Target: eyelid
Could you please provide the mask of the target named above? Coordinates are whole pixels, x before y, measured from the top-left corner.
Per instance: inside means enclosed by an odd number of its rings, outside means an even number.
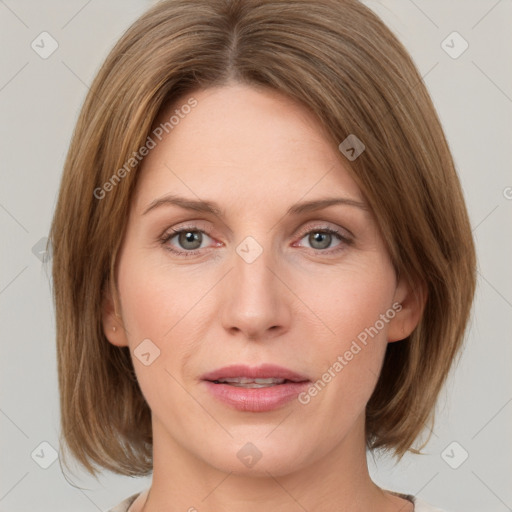
[[[187,255],[193,255],[198,254],[199,251],[206,249],[206,248],[191,250],[180,250],[176,248],[170,248],[169,245],[170,240],[182,232],[187,231],[195,231],[200,232],[212,239],[215,239],[211,233],[211,230],[201,225],[201,221],[190,221],[186,222],[182,225],[174,226],[166,229],[158,239],[162,245],[165,245],[167,250],[168,250],[172,253],[180,255],[186,254]]]
[[[192,231],[199,231],[204,233],[211,237],[212,237],[211,233],[212,231],[211,227],[208,227],[204,221],[197,220],[199,221],[191,220],[193,221],[185,221],[172,226],[165,229],[162,234],[159,238],[166,238],[171,237],[183,231],[189,230]]]
[[[348,239],[348,237],[355,238],[353,234],[349,229],[335,225],[335,227],[330,226],[328,222],[324,221],[316,221],[318,222],[308,223],[298,231],[294,236],[303,236],[311,231],[315,229],[322,230],[331,230],[343,236],[343,232],[347,232],[348,236],[343,238]],[[184,223],[180,223],[176,226],[174,226],[165,229],[161,236],[166,236],[170,234],[170,232],[178,232],[189,229],[192,230],[201,231],[212,237],[212,231],[211,227],[207,227],[207,223],[201,220],[184,221]]]
[[[308,224],[299,230],[296,236],[302,237],[310,232],[315,230],[322,231],[328,231],[333,232],[339,235],[345,242],[351,241],[355,238],[352,232],[346,228],[343,228],[337,225],[333,227],[326,222],[318,221],[318,223]],[[343,235],[346,231],[347,236]]]

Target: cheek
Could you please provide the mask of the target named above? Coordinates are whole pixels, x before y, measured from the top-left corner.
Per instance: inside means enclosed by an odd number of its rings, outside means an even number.
[[[304,396],[304,403],[310,399],[329,408],[338,421],[346,421],[346,418],[354,417],[363,410],[376,384],[387,345],[387,334],[389,323],[396,314],[392,306],[395,284],[394,272],[386,260],[374,261],[374,265],[355,266],[338,273],[330,279],[316,280],[317,288],[324,283],[323,292],[311,295],[311,310],[318,311],[321,321],[330,330],[322,329],[326,334],[315,340],[316,351],[315,355],[317,375],[316,391],[312,389],[310,396]],[[342,409],[334,404],[343,405]]]
[[[386,314],[392,304],[395,288],[395,282],[394,273],[391,266],[385,260],[380,262],[376,260],[373,264],[352,266],[343,269],[334,275],[325,277],[319,282],[317,277],[315,288],[319,291],[311,296],[313,304],[312,308],[330,329],[337,344],[343,346],[367,331],[377,324],[379,334],[385,337],[389,324],[380,320],[382,314]]]
[[[210,328],[212,320],[211,307],[211,291],[218,279],[218,275],[199,268],[196,272],[186,267],[171,270],[163,257],[152,258],[146,254],[138,254],[137,250],[127,251],[119,261],[118,281],[122,313],[134,366],[140,386],[148,402],[158,401],[161,397],[159,390],[167,390],[176,402],[183,399],[184,407],[190,399],[183,392],[177,381],[184,381],[183,369],[200,349],[201,342]],[[147,345],[150,353],[159,355],[147,366],[138,359],[138,355]],[[144,339],[152,342],[145,345],[141,345]]]
[[[126,252],[119,261],[118,282],[122,314],[134,367],[141,391],[152,409],[161,407],[170,397],[175,409],[190,407],[190,397],[183,390],[179,383],[182,379],[179,369],[181,363],[189,357],[194,333],[190,331],[192,314],[201,309],[198,300],[208,291],[208,286],[182,275],[171,274],[155,261],[148,263],[148,258],[138,257],[137,251]],[[144,353],[149,353],[149,357],[143,358]]]
[[[171,271],[166,265],[165,261],[160,258],[152,260],[145,255],[139,258],[136,251],[130,254],[127,252],[126,257],[120,260],[118,279],[123,315],[129,334],[130,342],[135,342],[139,337],[154,339],[157,344],[170,337],[172,332],[179,328],[182,321],[192,310],[201,309],[201,300],[208,292],[212,285],[208,277],[208,272],[203,271],[196,274],[192,271],[183,268],[181,272]]]

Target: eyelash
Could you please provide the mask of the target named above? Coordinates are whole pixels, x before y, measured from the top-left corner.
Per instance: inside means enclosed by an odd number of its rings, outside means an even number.
[[[189,226],[185,226],[177,230],[171,227],[171,233],[168,231],[163,234],[159,241],[164,247],[168,251],[179,256],[188,257],[198,255],[201,248],[193,251],[179,251],[171,247],[168,242],[173,238],[183,232],[201,232],[212,238],[208,231],[203,229],[199,229],[198,226],[191,225]],[[325,226],[323,227],[318,227],[302,230],[298,235],[300,240],[306,235],[310,233],[324,233],[333,235],[338,238],[341,243],[333,249],[329,250],[316,249],[310,248],[317,254],[334,254],[344,249],[343,244],[350,246],[353,244],[353,240],[343,235],[340,231]]]

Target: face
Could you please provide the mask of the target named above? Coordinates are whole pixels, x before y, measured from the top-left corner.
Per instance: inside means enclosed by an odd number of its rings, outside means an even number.
[[[143,161],[117,266],[118,304],[111,299],[104,310],[104,330],[112,344],[129,346],[140,387],[152,411],[154,441],[224,471],[282,474],[311,465],[349,443],[363,450],[364,410],[378,379],[387,343],[407,337],[417,322],[408,287],[397,280],[376,223],[338,150],[327,140],[318,121],[305,108],[276,92],[234,84],[195,92],[197,103],[149,153]],[[191,97],[187,95],[161,118],[166,120]],[[248,456],[261,457],[252,468]],[[232,383],[213,382],[230,378]],[[254,381],[257,377],[275,380]],[[113,333],[112,325],[122,326]]]

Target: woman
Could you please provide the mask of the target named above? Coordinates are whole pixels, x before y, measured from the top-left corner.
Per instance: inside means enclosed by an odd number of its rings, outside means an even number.
[[[415,512],[438,510],[416,497],[379,488],[369,477],[365,450],[385,449],[400,458],[408,451],[421,453],[412,445],[432,418],[436,399],[462,343],[475,288],[475,254],[467,213],[450,152],[429,96],[406,50],[371,11],[355,0],[218,0],[167,0],[147,12],[122,37],[97,75],[80,115],[68,155],[51,232],[63,442],[93,476],[101,467],[130,477],[153,474],[151,488],[126,499],[112,511],[153,512],[160,510],[273,510]]]

